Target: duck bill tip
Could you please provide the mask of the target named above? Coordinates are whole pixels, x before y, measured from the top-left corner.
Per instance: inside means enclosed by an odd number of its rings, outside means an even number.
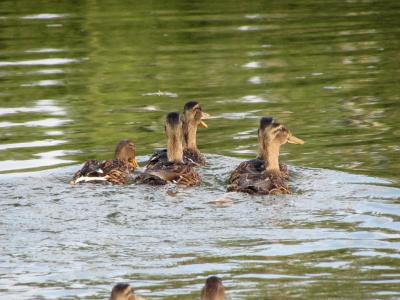
[[[294,136],[290,136],[288,139],[288,143],[293,144],[298,144],[300,145],[306,143],[303,140]]]
[[[139,166],[136,159],[134,159],[130,162],[130,166],[134,169],[138,168]]]
[[[208,128],[208,126],[204,121],[200,121],[200,122],[198,126],[200,128]]]

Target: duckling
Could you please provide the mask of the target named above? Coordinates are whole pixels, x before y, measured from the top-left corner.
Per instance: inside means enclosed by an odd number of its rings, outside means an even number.
[[[130,140],[122,140],[116,145],[115,156],[113,160],[102,161],[92,160],[86,161],[82,168],[74,174],[73,178],[69,183],[74,185],[74,184],[87,182],[98,183],[103,183],[107,182],[119,185],[126,184],[132,171],[138,167],[135,157],[135,146]]]
[[[192,165],[184,162],[183,155],[183,148],[182,139],[183,135],[182,130],[182,120],[179,114],[175,112],[172,112],[166,115],[165,131],[167,139],[167,161],[160,160],[155,163],[151,168],[147,168],[144,173],[140,174],[135,178],[135,182],[153,185],[163,185],[172,182],[184,186],[197,186],[201,182],[199,174],[195,171]]]
[[[212,276],[208,277],[203,288],[202,287],[201,296],[201,300],[224,300],[225,298],[225,292],[223,284],[221,279],[216,276]]]
[[[279,164],[279,155],[281,145],[288,143],[297,144],[304,144],[304,141],[292,135],[290,131],[283,125],[275,121],[270,117],[265,117],[260,119],[260,125],[258,130],[259,154],[257,158],[253,160],[242,162],[232,173],[228,181],[228,191],[244,192],[251,194],[291,194],[287,182],[289,178],[287,167]]]
[[[145,299],[137,295],[135,295],[133,287],[128,284],[124,283],[117,283],[113,288],[111,293],[110,300],[145,300]]]
[[[197,147],[197,128],[208,128],[208,125],[203,121],[209,117],[209,114],[202,111],[202,108],[198,102],[192,101],[185,104],[184,108],[183,117],[183,129],[185,145],[184,152],[184,157],[189,161],[202,166],[206,164],[206,160]]]
[[[182,116],[183,137],[184,137],[185,146],[183,150],[183,162],[191,164],[195,166],[203,166],[206,164],[206,160],[197,147],[196,137],[197,135],[197,128],[208,128],[208,125],[203,121],[209,117],[209,114],[203,112],[201,107],[199,103],[194,101],[190,101],[185,104]],[[167,150],[163,149],[153,154],[146,166],[146,169],[151,169],[160,161],[168,162],[167,154]]]

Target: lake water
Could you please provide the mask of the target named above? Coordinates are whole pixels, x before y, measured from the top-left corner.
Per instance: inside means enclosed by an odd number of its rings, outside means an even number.
[[[54,1],[2,0],[0,8],[0,299],[106,299],[115,282],[129,281],[140,294],[151,299],[196,299],[206,276],[217,274],[222,278],[231,299],[400,299],[400,2],[394,0],[304,1],[206,1],[189,3],[185,1]],[[168,111],[180,111],[187,100],[197,100],[212,117],[208,122],[209,128],[198,131],[198,145],[207,156],[210,165],[202,169],[203,185],[195,188],[128,186],[69,186],[67,182],[85,159],[109,159],[118,140],[129,138],[135,142],[141,164],[157,148],[164,147],[163,118]],[[225,192],[225,179],[239,162],[254,156],[257,148],[256,127],[261,116],[274,116],[306,142],[303,146],[284,145],[280,159],[289,165],[293,174],[291,185],[294,195],[275,197],[255,197]]]

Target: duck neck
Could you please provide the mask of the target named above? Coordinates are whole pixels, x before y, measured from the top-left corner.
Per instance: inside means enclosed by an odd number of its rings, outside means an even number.
[[[188,149],[197,150],[196,135],[197,137],[197,128],[196,124],[192,124],[191,122],[186,122],[183,124],[184,138],[187,150]]]
[[[179,163],[183,162],[183,154],[182,139],[180,134],[176,134],[168,138],[167,143],[167,153],[168,161],[171,162],[175,163]]]
[[[270,144],[266,145],[260,150],[259,158],[264,160],[265,164],[265,168],[268,173],[271,173],[279,175],[280,174],[279,159],[280,149],[280,145],[275,143]]]
[[[132,168],[129,162],[129,157],[126,152],[122,152],[117,155],[116,154],[114,159],[124,163],[126,165],[130,168]]]

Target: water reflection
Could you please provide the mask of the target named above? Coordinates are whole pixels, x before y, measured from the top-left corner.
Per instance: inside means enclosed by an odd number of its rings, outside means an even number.
[[[40,20],[55,19],[64,18],[68,15],[62,14],[58,14],[40,13],[42,14],[30,15],[29,15],[21,17],[21,19],[34,20]]]
[[[57,127],[69,122],[71,120],[66,119],[49,118],[45,119],[36,121],[30,121],[21,123],[7,122],[0,122],[0,128],[7,128],[20,126],[27,127]]]
[[[50,65],[61,65],[73,63],[78,61],[77,59],[63,58],[49,58],[47,59],[28,60],[26,61],[0,61],[0,67],[21,66],[31,66]]]
[[[75,153],[73,152],[59,150],[55,150],[53,151],[45,152],[34,154],[33,156],[38,158],[29,159],[25,160],[4,160],[0,161],[0,172],[8,171],[12,171],[24,169],[30,169],[48,167],[52,167],[64,164],[69,164],[75,162],[72,160],[62,159],[61,157]],[[43,147],[63,144],[67,141],[37,141],[35,142],[16,145],[9,145],[11,149],[20,148],[26,148],[23,146],[39,147]]]
[[[0,146],[0,150],[13,149],[23,148],[42,147],[52,146],[59,145],[66,143],[68,141],[58,140],[41,140],[43,141],[38,141],[22,143],[5,144],[1,144]]]
[[[74,162],[73,160],[63,159],[61,157],[69,154],[76,153],[73,151],[57,150],[35,153],[35,149],[40,148],[52,148],[62,146],[69,142],[64,139],[57,140],[53,139],[42,139],[46,136],[65,136],[63,130],[49,130],[38,135],[36,141],[31,138],[27,142],[25,137],[22,142],[4,143],[0,144],[0,157],[5,157],[0,162],[0,172],[12,171],[36,168],[40,168],[53,167],[62,164],[66,164]],[[43,118],[45,115],[63,117],[67,115],[65,109],[59,106],[56,100],[48,99],[36,100],[33,105],[29,107],[6,107],[0,108],[0,116],[8,118],[12,118],[12,120],[21,120],[23,115],[27,115],[32,118],[36,115],[43,117],[38,120],[22,122],[10,121],[4,121],[0,122],[0,130],[6,131],[6,136],[11,137],[17,133],[19,128],[58,128],[71,121],[70,119],[62,118]],[[19,149],[23,149],[31,153],[31,158],[23,159],[11,159],[17,156],[13,155]]]
[[[232,299],[330,298],[392,298],[398,296],[399,234],[398,189],[391,187],[399,184],[399,86],[395,80],[398,76],[400,43],[398,37],[400,7],[395,2],[359,1],[331,2],[312,0],[305,5],[279,2],[237,3],[204,1],[194,3],[175,1],[167,3],[118,1],[106,2],[63,1],[57,4],[22,0],[18,7],[10,0],[0,1],[0,91],[0,168],[3,173],[0,177],[0,231],[1,265],[0,288],[9,299],[60,298],[106,298],[115,281],[132,281],[140,293],[155,299],[196,299],[205,276],[216,273],[223,278]],[[207,130],[198,133],[198,144],[202,152],[226,155],[209,155],[210,166],[201,171],[204,179],[202,187],[186,190],[169,187],[157,189],[133,186],[119,187],[70,186],[66,184],[78,166],[53,168],[94,158],[103,159],[111,157],[116,140],[129,138],[135,141],[140,155],[152,153],[155,147],[164,147],[163,119],[167,111],[180,111],[187,100],[197,100],[211,116]],[[255,198],[225,192],[225,181],[232,167],[239,163],[232,155],[245,159],[256,155],[258,117],[271,115],[285,123],[308,142],[301,149],[285,147],[281,158],[290,165],[321,168],[293,168],[295,196]],[[40,173],[28,172],[36,168],[49,170]],[[367,174],[371,177],[352,175],[348,172]],[[346,173],[328,170],[339,169]]]
[[[39,81],[27,84],[23,84],[20,86],[24,87],[41,86],[45,87],[47,86],[51,86],[64,85],[64,83],[62,81],[58,80],[41,80]]]
[[[15,107],[1,108],[0,106],[0,116],[23,113],[44,113],[49,114],[53,116],[64,116],[66,113],[64,109],[56,104],[56,101],[47,99],[45,100],[41,100],[35,101],[35,105],[31,107]]]
[[[258,297],[264,293],[277,294],[300,285],[305,289],[301,292],[307,294],[326,285],[326,279],[338,282],[351,270],[351,276],[358,279],[351,282],[351,287],[363,288],[365,295],[386,290],[396,292],[396,288],[383,286],[382,281],[393,283],[399,280],[396,267],[399,263],[400,215],[392,201],[400,197],[399,189],[383,186],[388,181],[326,170],[291,168],[295,178],[291,183],[297,194],[284,197],[255,197],[223,192],[224,183],[214,179],[225,178],[240,160],[218,156],[207,156],[210,166],[202,170],[204,186],[193,189],[177,189],[172,186],[158,189],[132,185],[124,187],[106,186],[69,186],[64,183],[79,166],[37,173],[0,175],[0,192],[9,199],[0,205],[4,225],[12,226],[14,220],[18,220],[18,236],[3,232],[2,242],[9,245],[3,253],[7,277],[0,280],[8,295],[38,297],[61,297],[65,295],[101,298],[109,293],[111,281],[133,281],[142,294],[157,299],[175,296],[183,299],[197,297],[202,282],[208,274],[217,274],[222,277],[232,298]],[[30,211],[30,220],[18,217]],[[82,294],[78,285],[85,289],[86,293]],[[365,286],[363,281],[369,281],[371,286]],[[140,157],[138,161],[144,161],[147,157]],[[25,184],[28,175],[30,185]],[[348,288],[346,295],[353,294]],[[337,292],[337,288],[328,286]]]

